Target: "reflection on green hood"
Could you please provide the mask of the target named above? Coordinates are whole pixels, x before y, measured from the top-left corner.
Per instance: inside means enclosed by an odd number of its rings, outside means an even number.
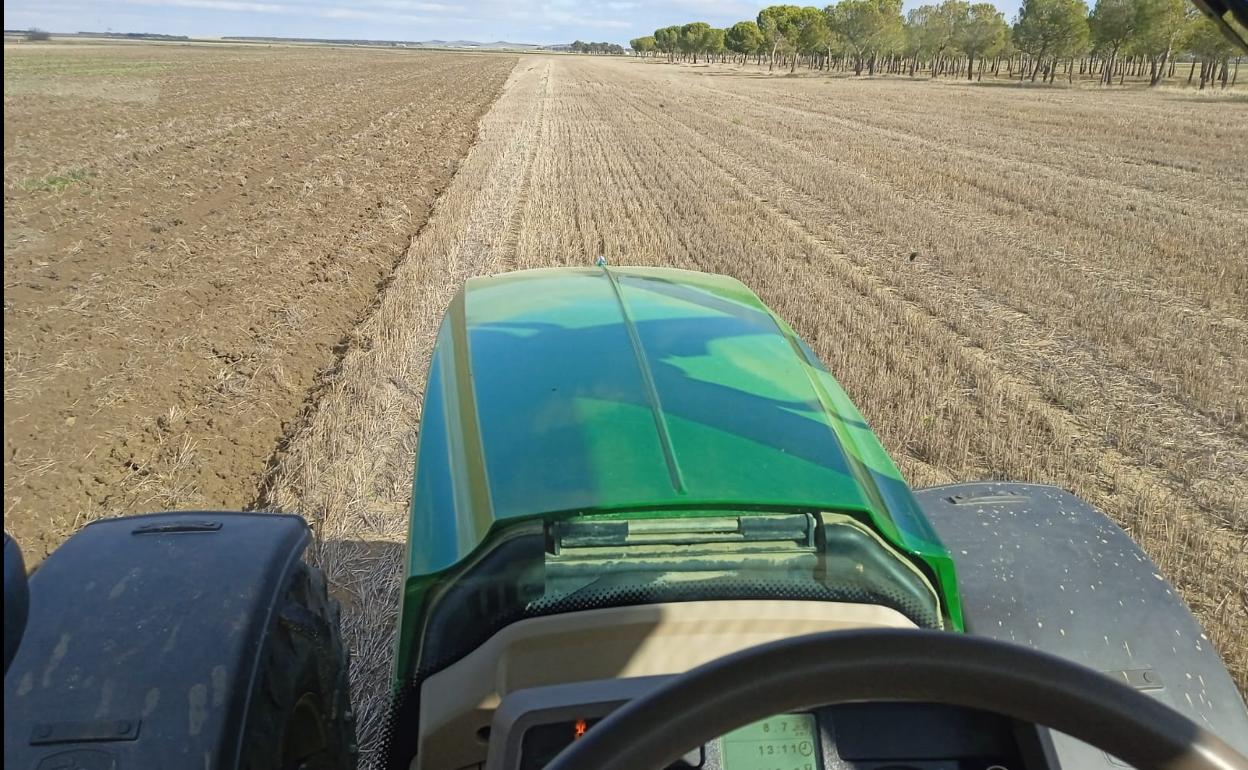
[[[424,407],[413,500],[404,616],[412,618],[433,578],[458,564],[509,522],[592,513],[658,517],[729,511],[835,511],[857,516],[928,572],[939,588],[950,626],[962,627],[951,559],[922,515],[898,471],[847,397],[805,344],[748,289],[735,279],[672,269],[601,267],[533,270],[469,280],[451,304],[437,340]]]

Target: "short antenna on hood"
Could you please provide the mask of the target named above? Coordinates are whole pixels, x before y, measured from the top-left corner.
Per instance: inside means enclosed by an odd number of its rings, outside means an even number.
[[[599,241],[599,246],[598,251],[599,255],[595,262],[595,266],[604,267],[609,264],[605,255],[606,249],[604,236],[600,236]]]

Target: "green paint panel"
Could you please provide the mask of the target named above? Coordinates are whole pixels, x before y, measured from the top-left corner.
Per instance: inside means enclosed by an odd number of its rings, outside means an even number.
[[[560,511],[653,508],[712,503],[741,506],[807,506],[868,507],[800,358],[767,311],[664,277],[606,273],[594,270],[506,278],[481,288],[470,283],[465,305],[474,392],[494,517],[501,519]]]

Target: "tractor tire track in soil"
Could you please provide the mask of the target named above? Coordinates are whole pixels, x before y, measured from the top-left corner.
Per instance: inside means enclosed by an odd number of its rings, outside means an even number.
[[[417,433],[430,354],[441,318],[453,295],[467,278],[508,268],[514,259],[516,227],[530,186],[535,153],[548,119],[550,62],[524,56],[516,66],[494,106],[481,120],[477,140],[393,275],[373,314],[356,329],[339,367],[321,383],[315,401],[275,464],[261,503],[266,509],[298,511],[310,520],[317,534],[316,555],[344,606],[344,632],[352,650],[352,677],[361,747],[366,759],[376,750],[386,714],[386,698]]]

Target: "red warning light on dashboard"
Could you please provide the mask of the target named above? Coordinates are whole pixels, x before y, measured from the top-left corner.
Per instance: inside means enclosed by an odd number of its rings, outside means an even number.
[[[580,739],[586,733],[588,725],[584,719],[578,719],[574,724],[574,740]]]

